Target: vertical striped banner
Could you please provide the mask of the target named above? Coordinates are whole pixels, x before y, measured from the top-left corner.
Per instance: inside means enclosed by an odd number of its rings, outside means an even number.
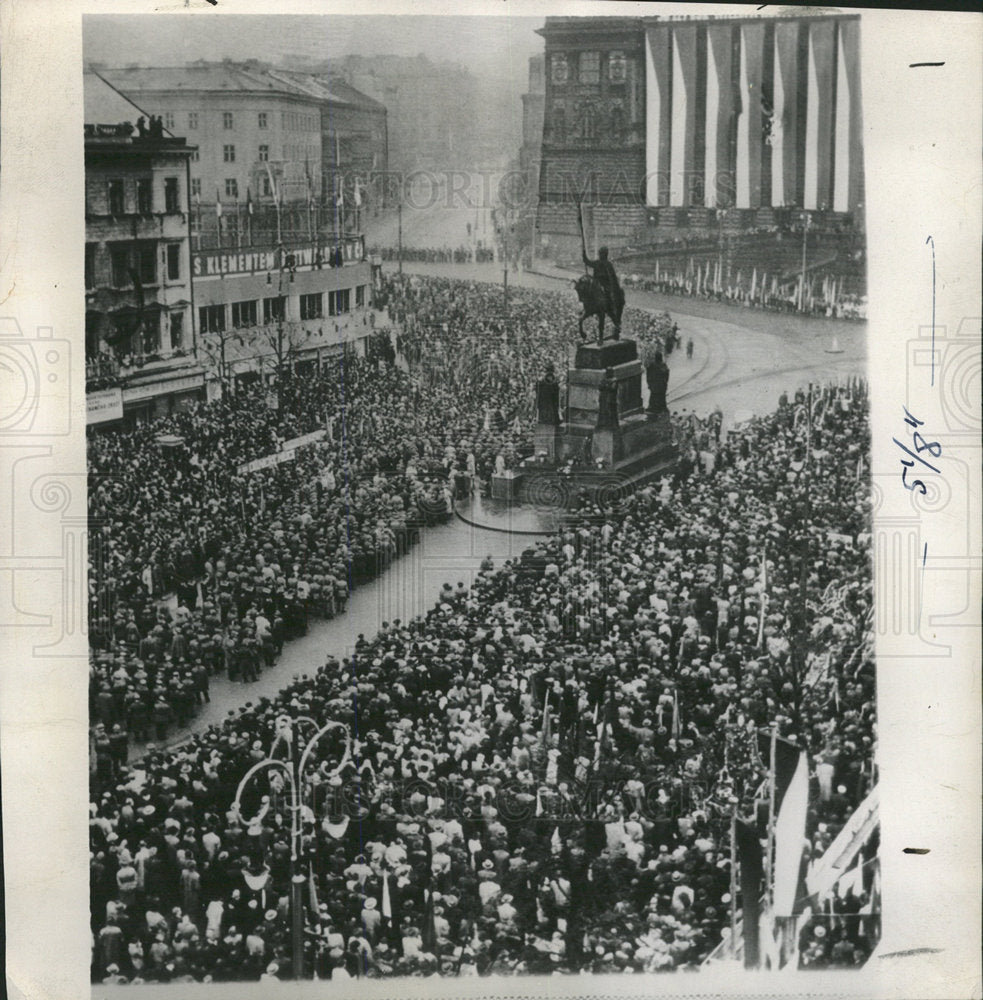
[[[847,210],[853,212],[858,210],[864,199],[862,112],[859,58],[860,26],[856,19],[839,21],[840,49],[840,62],[844,68],[844,77],[849,94],[849,126],[848,131],[849,153],[849,175],[847,183]]]
[[[732,120],[735,112],[732,82],[732,41],[733,31],[731,25],[710,23],[707,29],[708,49],[706,124],[706,169],[707,205],[711,207],[728,206],[734,204],[734,162],[731,143]]]
[[[740,109],[737,119],[735,172],[736,176],[736,192],[735,205],[739,208],[750,208],[750,122],[749,107],[750,101],[748,67],[747,32],[738,27],[739,48],[738,53],[738,104]]]
[[[844,41],[842,31],[838,29],[836,38],[837,52],[837,69],[834,144],[833,210],[839,212],[848,212],[850,207],[849,196],[851,161],[851,130],[850,125],[851,97],[844,50]]]
[[[805,139],[803,208],[813,210],[817,208],[818,200],[819,166],[818,162],[819,128],[819,88],[816,64],[815,37],[810,29],[807,58],[807,75]]]
[[[742,44],[747,85],[745,110],[747,121],[748,149],[748,207],[755,208],[761,206],[763,127],[762,98],[763,92],[762,85],[764,21],[744,25],[742,29]]]
[[[696,25],[694,110],[692,179],[689,185],[688,204],[702,206],[706,204],[706,128],[707,104],[707,29],[705,24]]]
[[[796,32],[795,86],[791,93],[796,103],[797,126],[795,140],[795,188],[791,203],[799,208],[805,205],[806,141],[809,86],[808,82],[809,64],[809,32],[810,26],[808,21],[793,22]]]
[[[832,207],[833,119],[835,104],[835,22],[818,20],[810,26],[810,59],[807,143],[811,143],[812,155],[807,154],[807,171],[811,172],[812,183],[807,182],[806,208],[828,209]]]
[[[773,175],[772,168],[772,125],[774,118],[775,39],[775,26],[773,21],[769,20],[763,24],[763,39],[761,57],[761,99],[762,117],[760,135],[761,160],[760,205],[769,206],[773,205],[772,188]]]
[[[671,36],[668,26],[656,26],[646,30],[646,194],[648,205],[660,206],[669,204],[669,184],[671,129],[672,68]]]
[[[690,189],[694,160],[696,50],[696,25],[681,25],[671,30],[673,59],[672,66],[672,115],[671,148],[670,206],[686,206],[690,204]]]

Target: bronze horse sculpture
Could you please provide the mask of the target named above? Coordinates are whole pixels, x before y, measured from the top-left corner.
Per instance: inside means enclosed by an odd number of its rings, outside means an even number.
[[[584,274],[573,283],[584,313],[579,317],[579,331],[581,340],[587,340],[584,325],[585,320],[591,317],[597,317],[598,343],[603,343],[606,318],[610,317],[614,325],[614,339],[619,339],[622,314],[624,307],[624,295],[618,295],[614,303],[609,303],[606,291],[600,282],[589,274]]]

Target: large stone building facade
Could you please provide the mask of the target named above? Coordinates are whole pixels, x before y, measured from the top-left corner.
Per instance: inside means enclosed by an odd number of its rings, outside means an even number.
[[[189,226],[188,171],[194,148],[184,139],[152,133],[140,135],[133,126],[143,112],[97,77],[86,73],[85,86],[85,347],[88,424],[134,423],[177,410],[204,396],[204,373],[197,360]]]
[[[582,203],[589,237],[616,247],[679,235],[702,234],[719,224],[722,209],[730,216],[729,225],[745,229],[767,227],[793,209],[839,219],[838,225],[862,226],[863,172],[858,15],[796,13],[772,17],[548,18],[540,32],[545,39],[546,91],[538,218],[539,253],[560,258],[579,254],[578,203]]]
[[[387,108],[339,80],[273,68],[263,64],[222,62],[184,66],[100,70],[100,75],[119,91],[161,119],[166,133],[185,135],[199,148],[191,164],[192,223],[197,249],[240,247],[243,243],[260,245],[358,230],[361,212],[381,207],[388,164]]]

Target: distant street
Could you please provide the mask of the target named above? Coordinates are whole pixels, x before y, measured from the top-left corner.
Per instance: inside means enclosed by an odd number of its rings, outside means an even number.
[[[497,175],[456,172],[449,175],[420,173],[410,186],[402,214],[402,243],[405,248],[457,248],[463,246],[473,247],[475,241],[480,240],[485,247],[494,246],[494,233],[490,207],[497,189]],[[396,209],[390,209],[383,215],[363,220],[366,247],[397,247],[399,243],[399,218]]]

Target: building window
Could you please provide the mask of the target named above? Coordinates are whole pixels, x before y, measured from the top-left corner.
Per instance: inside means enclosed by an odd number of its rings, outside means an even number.
[[[95,287],[95,257],[97,246],[95,243],[86,243],[85,248],[85,288],[88,290]]]
[[[356,299],[355,304],[356,308],[361,308],[365,306],[365,297],[366,285],[360,285],[356,287]]]
[[[184,312],[172,312],[170,315],[170,346],[172,351],[177,351],[183,348],[184,330]]]
[[[180,244],[176,243],[167,244],[166,252],[167,266],[167,277],[169,281],[176,281],[180,280]]]
[[[163,127],[168,130],[173,130],[175,126],[174,114],[171,112],[164,112],[163,117]]]
[[[159,321],[157,325],[152,321],[144,325],[143,332],[143,350],[145,354],[156,354],[160,348],[160,336]]]
[[[614,51],[609,54],[608,61],[608,77],[611,83],[623,83],[626,79],[626,58],[624,52],[620,51]]]
[[[152,214],[152,180],[149,178],[142,178],[137,180],[137,210],[140,215],[148,215]]]
[[[200,162],[200,151],[197,147],[192,150],[191,161],[194,162]]]
[[[351,289],[340,289],[329,293],[329,315],[334,316],[343,314],[349,312],[351,308],[350,293]]]
[[[269,158],[269,145],[260,145],[258,148],[258,160],[261,162],[268,162]]]
[[[225,331],[225,309],[224,304],[217,304],[215,305],[203,306],[199,308],[199,326],[200,332],[204,334],[211,333],[220,333]]]
[[[112,179],[108,183],[109,214],[115,216],[120,216],[125,214],[125,194],[124,181],[121,179]]]
[[[237,180],[234,178],[227,178],[225,181],[225,195],[229,198],[238,198],[238,191]]]
[[[201,178],[191,178],[191,194],[193,197],[200,198],[201,192]]]
[[[124,243],[112,243],[108,245],[111,264],[111,278],[113,287],[118,288],[128,287],[131,283],[130,270],[130,259],[129,246]]]
[[[189,112],[188,117],[188,129],[197,129],[199,124],[197,112]]]
[[[265,323],[275,322],[284,318],[285,311],[284,307],[285,303],[284,297],[278,297],[263,298],[263,314]]]
[[[558,85],[562,85],[567,83],[569,75],[568,64],[566,54],[561,53],[552,55],[551,64],[551,76],[553,84]]]
[[[227,111],[223,113],[223,129],[230,130],[234,128],[234,116],[232,112]]]
[[[323,315],[323,298],[322,293],[313,293],[300,296],[300,318],[304,320],[320,319]]]
[[[600,60],[599,53],[595,52],[581,52],[579,59],[579,68],[578,79],[581,84],[597,84],[599,81],[599,64]]]
[[[272,192],[269,176],[268,174],[262,174],[260,180],[261,195],[265,197],[271,196]]]
[[[179,186],[177,177],[169,177],[165,179],[165,212],[169,214],[175,214],[180,212],[181,208],[179,204]]]
[[[235,146],[232,144],[223,145],[223,161],[227,163],[235,162]]]
[[[266,112],[258,112],[258,128],[263,129],[268,129],[268,116]]]
[[[152,241],[145,241],[136,244],[134,256],[135,269],[139,276],[140,280],[143,284],[157,284],[157,244]]]
[[[232,303],[232,328],[249,327],[255,326],[257,322],[257,300],[245,300]]]

